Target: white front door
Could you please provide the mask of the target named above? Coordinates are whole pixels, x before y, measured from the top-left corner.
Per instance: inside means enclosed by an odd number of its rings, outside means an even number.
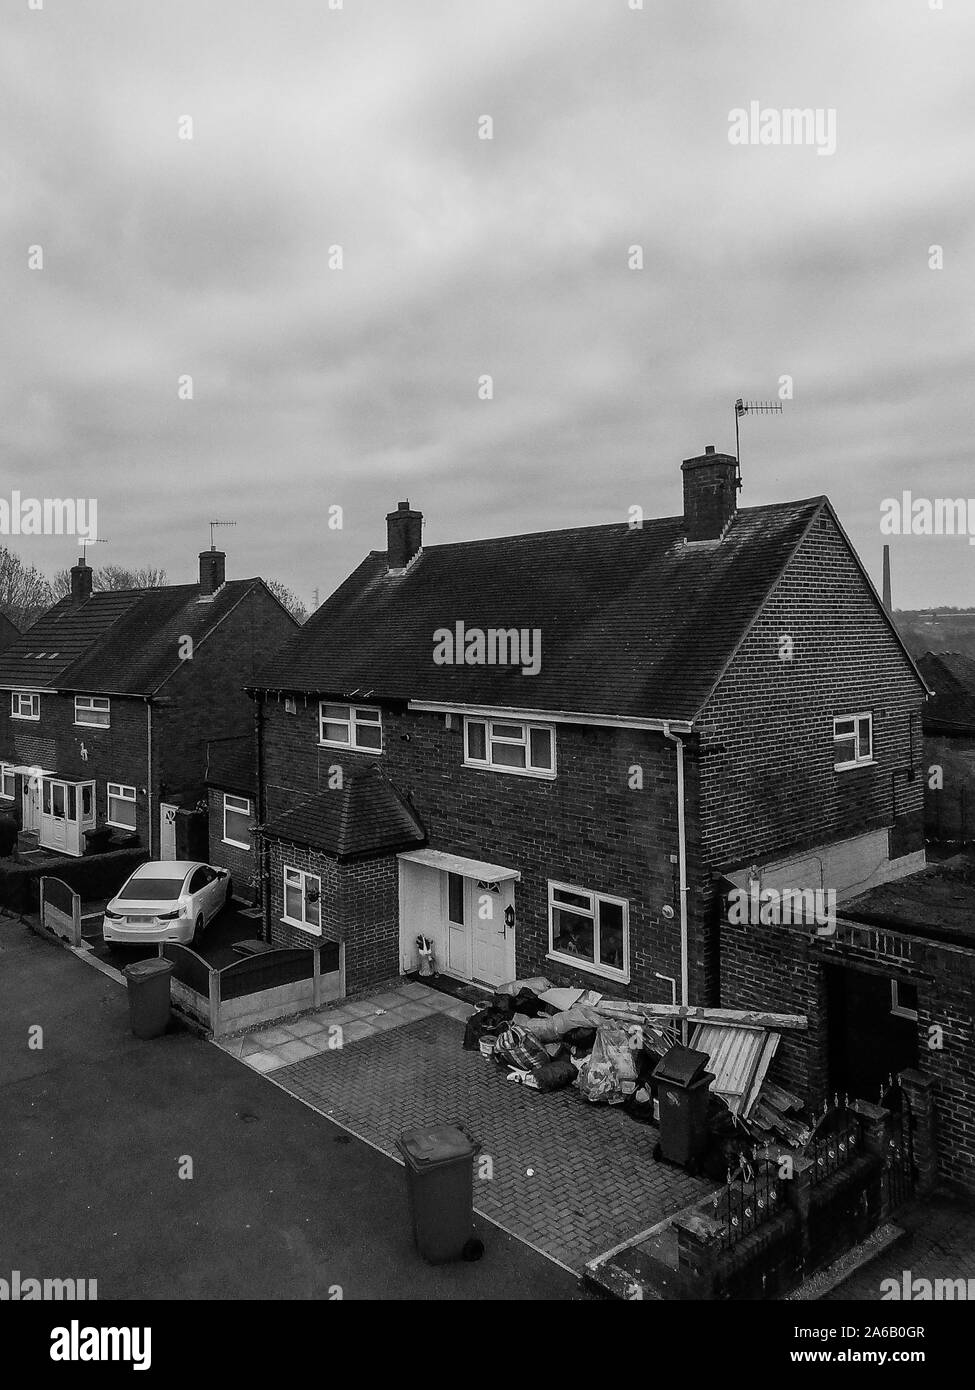
[[[448,941],[447,967],[452,974],[495,986],[515,978],[515,926],[513,921],[514,907],[514,883],[510,880],[494,883],[470,878],[447,871],[442,874],[444,912]]]
[[[35,833],[40,830],[40,780],[35,774],[24,775],[22,790],[23,831]]]
[[[168,804],[160,804],[159,860],[176,860],[176,826],[177,806]]]

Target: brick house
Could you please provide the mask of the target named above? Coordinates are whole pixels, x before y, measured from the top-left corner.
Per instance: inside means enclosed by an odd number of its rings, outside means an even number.
[[[918,658],[918,667],[932,692],[924,711],[925,815],[927,840],[942,846],[956,846],[975,842],[975,658],[959,652],[929,652]]]
[[[92,592],[92,569],[82,561],[71,569],[71,591],[0,655],[0,803],[20,812],[24,832],[37,835],[40,846],[74,856],[83,855],[100,828],[108,842],[143,845],[149,858],[206,857],[206,822],[193,811],[203,805],[207,739],[253,729],[252,708],[243,688],[255,670],[298,626],[261,579],[225,580],[225,553],[211,549],[200,554],[200,583],[123,591]]]
[[[844,896],[923,866],[920,712],[926,689],[826,498],[738,509],[737,460],[710,449],[682,465],[684,513],[675,517],[428,547],[421,545],[422,515],[404,503],[387,517],[387,550],[372,553],[262,671],[254,690],[261,749],[259,790],[266,932],[273,941],[343,940],[349,990],[416,968],[416,935],[431,938],[440,970],[489,983],[537,973],[623,997],[713,1004],[722,999],[718,928],[721,876],[759,872],[778,884],[831,886]]]

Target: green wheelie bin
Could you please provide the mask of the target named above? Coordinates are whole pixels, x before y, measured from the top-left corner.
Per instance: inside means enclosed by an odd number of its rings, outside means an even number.
[[[170,978],[173,966],[169,961],[160,957],[153,957],[132,963],[124,969],[127,985],[131,1031],[139,1038],[149,1039],[165,1034],[170,1018]]]
[[[426,1261],[433,1264],[462,1259],[477,1260],[483,1252],[483,1246],[473,1231],[473,1161],[479,1147],[458,1123],[415,1127],[403,1132],[397,1141],[405,1166],[410,1210],[417,1250]]]

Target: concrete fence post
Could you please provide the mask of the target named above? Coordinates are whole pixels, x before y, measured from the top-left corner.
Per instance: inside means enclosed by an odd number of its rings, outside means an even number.
[[[313,948],[313,1003],[316,1010],[321,1006],[321,970],[320,947],[316,945]]]
[[[220,986],[220,975],[218,970],[210,966],[209,973],[209,1008],[212,1037],[217,1038],[221,1032],[220,1007],[221,1003]]]

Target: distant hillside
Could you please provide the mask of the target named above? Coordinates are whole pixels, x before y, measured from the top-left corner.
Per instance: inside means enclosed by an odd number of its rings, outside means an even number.
[[[956,651],[975,658],[975,609],[936,608],[921,610],[894,610],[893,618],[906,645],[913,655],[919,656],[928,651]]]

